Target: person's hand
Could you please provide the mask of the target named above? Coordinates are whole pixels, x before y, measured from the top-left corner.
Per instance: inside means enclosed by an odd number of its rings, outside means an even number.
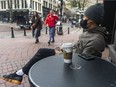
[[[43,24],[42,29],[43,29],[47,26]]]
[[[33,31],[36,27],[36,24],[35,23],[31,26],[32,28]]]
[[[55,50],[60,51],[61,51],[60,47],[56,47]]]
[[[62,54],[63,52],[63,51],[60,47],[56,47],[55,50],[56,54]]]

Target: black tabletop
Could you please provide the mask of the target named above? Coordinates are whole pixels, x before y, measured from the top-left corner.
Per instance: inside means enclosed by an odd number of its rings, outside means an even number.
[[[39,61],[35,64],[33,66],[30,70],[29,73],[29,79],[32,85],[34,85],[36,87],[116,87],[116,66],[106,61],[99,58],[97,58],[93,60],[88,60],[90,61],[81,58],[76,54],[74,54],[73,57],[72,63],[74,64],[78,64],[82,67],[79,69],[72,69],[70,68],[70,64],[65,64],[63,60],[63,55],[56,56],[52,56],[41,60],[42,61]]]

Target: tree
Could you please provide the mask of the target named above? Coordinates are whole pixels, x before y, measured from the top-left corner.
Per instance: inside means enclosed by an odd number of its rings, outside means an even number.
[[[90,0],[66,0],[68,1],[70,6],[72,7],[70,8],[74,7],[78,7],[79,10],[84,10],[86,6],[90,3]]]
[[[77,1],[75,0],[72,1],[72,0],[69,2],[71,3],[71,7],[77,7]]]

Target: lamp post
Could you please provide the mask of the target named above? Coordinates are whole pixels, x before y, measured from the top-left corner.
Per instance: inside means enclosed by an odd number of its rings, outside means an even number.
[[[8,0],[7,1],[8,9],[9,13],[9,17],[11,24],[13,22],[12,15],[13,15],[12,2],[11,0],[11,2]]]
[[[12,18],[13,11],[12,13],[12,8],[10,6],[9,10],[10,14],[10,21],[12,24],[13,19]]]
[[[63,29],[62,24],[62,14],[63,4],[63,0],[60,0],[60,23],[58,33],[58,35],[63,35],[63,32],[62,27]]]
[[[62,22],[62,14],[63,4],[63,0],[60,0],[61,3],[60,8],[60,19]]]

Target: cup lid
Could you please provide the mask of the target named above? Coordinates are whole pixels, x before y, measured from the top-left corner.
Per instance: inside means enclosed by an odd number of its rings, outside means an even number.
[[[63,43],[62,48],[71,47],[74,45],[71,43]]]

